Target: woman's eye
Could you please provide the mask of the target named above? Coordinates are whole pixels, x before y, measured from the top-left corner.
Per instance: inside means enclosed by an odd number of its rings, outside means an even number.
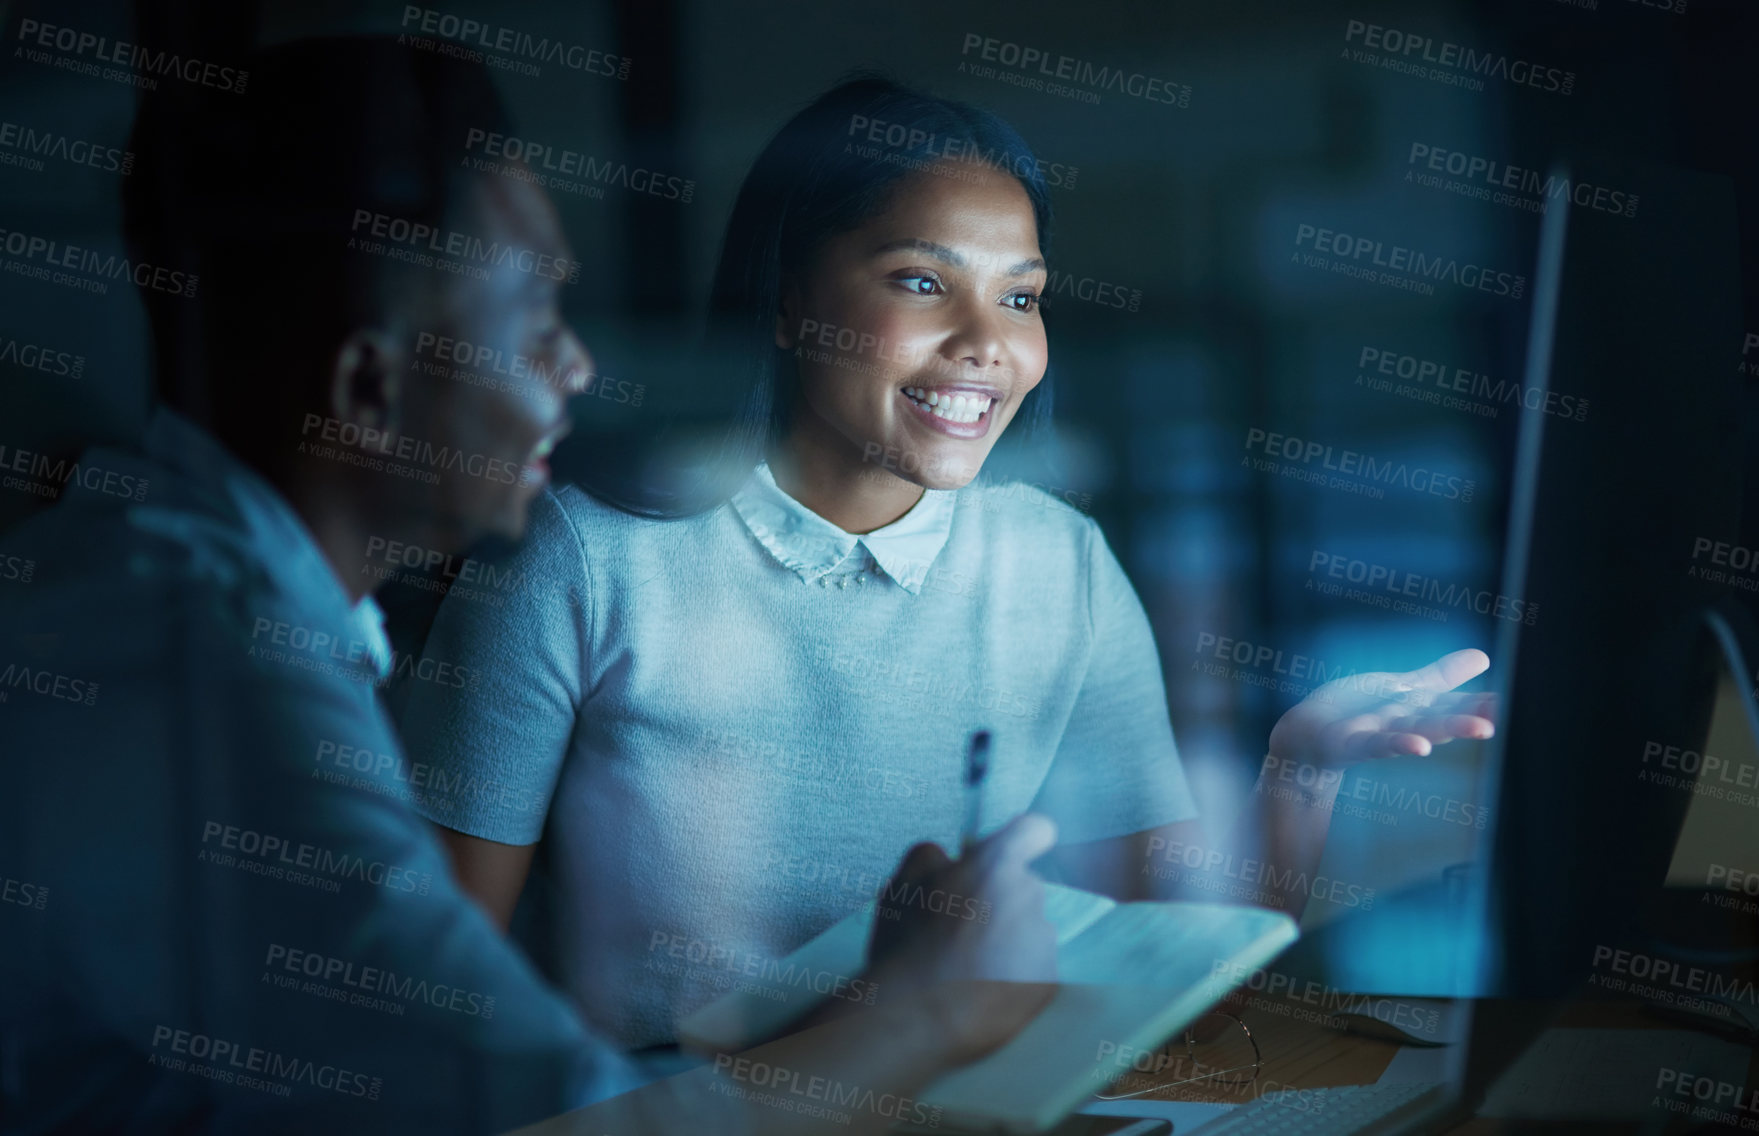
[[[939,294],[941,286],[938,280],[931,276],[907,276],[896,278],[899,284],[914,294],[925,296]]]
[[[1005,298],[1008,306],[1013,310],[1024,313],[1034,311],[1042,306],[1042,300],[1039,294],[1030,292],[1011,293]]]

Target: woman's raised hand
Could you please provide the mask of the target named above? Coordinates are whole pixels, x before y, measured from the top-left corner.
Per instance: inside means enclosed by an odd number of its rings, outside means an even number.
[[[1458,693],[1455,688],[1488,669],[1491,660],[1477,648],[1447,653],[1424,667],[1408,672],[1373,672],[1343,677],[1322,685],[1282,716],[1270,735],[1269,754],[1277,759],[1333,768],[1399,755],[1428,756],[1436,746],[1458,738],[1485,739],[1495,734],[1495,698],[1489,693]]]

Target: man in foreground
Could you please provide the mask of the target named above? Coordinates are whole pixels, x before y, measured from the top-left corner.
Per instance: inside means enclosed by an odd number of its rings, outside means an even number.
[[[374,554],[391,543],[450,554],[489,534],[516,539],[591,362],[559,316],[558,293],[578,271],[544,194],[522,178],[475,172],[459,162],[468,130],[507,130],[483,69],[384,41],[327,39],[274,48],[251,61],[248,96],[154,92],[143,103],[124,217],[135,259],[196,274],[196,299],[145,290],[161,395],[140,450],[94,449],[80,460],[107,476],[80,478],[58,505],[0,538],[0,553],[34,560],[34,582],[0,593],[1,873],[34,900],[0,906],[0,1106],[9,1129],[496,1131],[590,1104],[594,1132],[813,1131],[822,1123],[743,1100],[701,1069],[662,1079],[596,1039],[450,879],[439,843],[407,804],[417,793],[494,791],[492,786],[435,784],[404,760],[373,691],[397,667],[372,600]],[[906,930],[870,963],[876,1002],[749,1055],[770,1065],[910,1098],[941,1072],[995,1048],[1043,1006],[1054,953],[1030,861],[1055,839],[1047,822],[1025,817],[956,864],[918,848],[900,875],[989,903],[987,923],[905,909]],[[465,343],[508,363],[491,382],[440,362],[438,343]],[[854,1130],[882,1130],[894,1117],[856,1115]],[[469,682],[441,667],[412,681]]]

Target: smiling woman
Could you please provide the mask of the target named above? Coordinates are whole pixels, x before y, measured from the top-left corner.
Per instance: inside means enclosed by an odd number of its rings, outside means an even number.
[[[739,483],[705,511],[657,495],[568,486],[540,498],[512,571],[530,584],[497,608],[448,597],[426,649],[481,676],[468,690],[412,683],[401,714],[412,755],[454,783],[493,791],[428,795],[417,805],[444,828],[462,881],[502,921],[510,919],[540,840],[553,926],[520,935],[600,1024],[629,1046],[671,1043],[680,1017],[870,901],[903,851],[923,840],[958,848],[967,814],[961,755],[973,730],[990,729],[996,743],[981,806],[985,833],[1028,810],[1049,815],[1068,844],[1113,841],[1188,821],[1196,812],[1173,742],[1157,654],[1143,608],[1094,521],[1040,491],[974,481],[1004,429],[1045,421],[1049,349],[1040,304],[1050,212],[1035,158],[1014,132],[989,113],[865,78],[835,88],[791,119],[758,157],[731,213],[713,295],[713,319],[736,344],[719,362],[743,392],[743,416],[725,446]],[[666,943],[697,944],[705,965],[673,966]]]
[[[1270,792],[1304,762],[1328,769],[1393,753],[1422,754],[1454,736],[1489,736],[1474,696],[1446,694],[1488,664],[1479,651],[1458,652],[1410,675],[1373,675],[1375,693],[1326,687],[1278,722],[1255,801],[1222,846],[1204,839],[1171,731],[1158,655],[1142,605],[1095,522],[1046,492],[976,477],[1000,434],[1017,420],[1043,421],[1049,348],[1040,308],[1049,215],[1035,159],[1010,129],[988,114],[866,78],[839,86],[794,117],[760,154],[732,211],[714,293],[715,316],[738,335],[725,369],[744,391],[744,419],[725,446],[739,483],[711,507],[683,515],[676,501],[569,486],[541,496],[510,572],[527,584],[493,607],[454,592],[446,599],[425,651],[481,677],[464,688],[412,682],[401,714],[410,751],[452,792],[428,792],[416,805],[441,826],[462,884],[505,924],[512,916],[541,843],[545,927],[519,920],[519,938],[602,1027],[630,1047],[673,1043],[679,1019],[871,901],[905,851],[922,842],[958,849],[970,825],[991,833],[1027,810],[1051,818],[1062,841],[1039,862],[1055,878],[1123,898],[1229,899],[1299,911],[1310,897],[1338,779],[1292,803]],[[989,730],[994,747],[975,823],[963,773],[967,739]],[[1191,849],[1203,868],[1167,870],[1168,853]],[[946,854],[916,849],[909,862],[929,868]]]
[[[781,444],[770,460],[781,487],[814,512],[849,532],[866,533],[895,521],[916,505],[924,488],[957,489],[974,478],[994,444],[1044,376],[1049,353],[1039,307],[1046,276],[1032,201],[1018,179],[967,159],[937,163],[900,184],[882,211],[852,230],[829,237],[807,261],[786,270],[774,337],[778,349],[792,350],[808,328],[857,329],[854,351],[801,350],[798,354],[798,391]],[[900,459],[892,477],[874,477],[868,466],[876,448],[914,456],[914,471]]]
[[[870,379],[876,396],[859,423],[844,420],[835,430],[867,466],[888,444],[915,455],[909,463],[948,473],[928,488],[957,488],[974,476],[1004,427],[1017,417],[1030,435],[1049,426],[1052,400],[1041,311],[1053,215],[1039,160],[1011,126],[980,108],[927,96],[870,76],[841,84],[799,112],[763,149],[742,185],[727,228],[710,302],[710,321],[730,355],[728,375],[744,393],[727,464],[746,470],[779,449],[823,450],[827,410],[856,408],[846,392],[833,399],[833,387]],[[930,448],[935,433],[904,426],[945,421],[945,412],[909,419],[908,386],[935,408],[963,383],[967,399],[1008,396],[990,413],[980,446]],[[637,512],[667,514],[690,508],[643,485],[626,492],[601,478],[592,484],[595,494]],[[891,497],[894,518],[914,500],[907,489],[871,475],[853,483]],[[797,489],[816,470],[804,469],[791,482]],[[822,420],[802,423],[802,411]],[[955,336],[950,321],[966,323]]]

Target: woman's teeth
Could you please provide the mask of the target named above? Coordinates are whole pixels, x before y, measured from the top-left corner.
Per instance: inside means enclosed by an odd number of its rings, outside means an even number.
[[[913,400],[927,408],[934,415],[955,423],[970,424],[977,422],[992,406],[994,400],[986,396],[957,394],[946,395],[923,388],[905,388],[904,393]]]

